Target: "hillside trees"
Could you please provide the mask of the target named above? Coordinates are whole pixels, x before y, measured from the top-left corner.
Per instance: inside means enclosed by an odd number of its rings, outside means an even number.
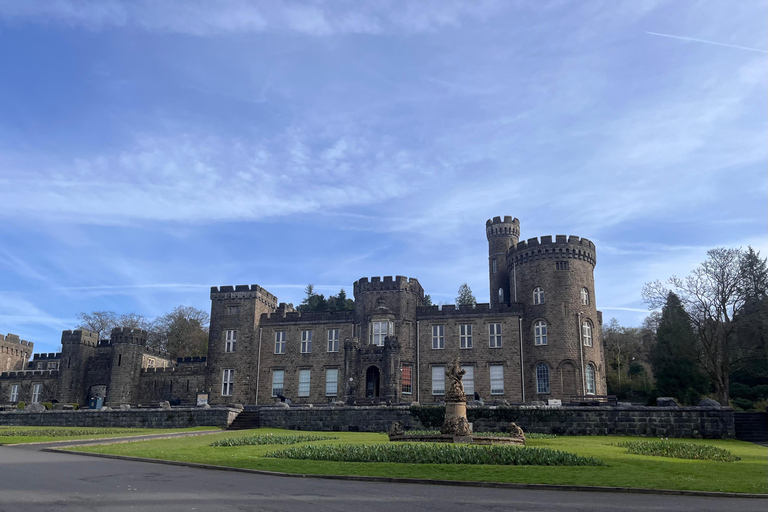
[[[305,288],[305,297],[301,304],[296,309],[300,311],[335,311],[354,310],[354,300],[347,297],[346,291],[342,288],[337,295],[331,295],[326,299],[324,295],[315,293],[315,288],[313,284],[308,284]]]
[[[637,328],[620,326],[615,317],[602,327],[602,339],[604,344],[606,368],[606,376],[609,394],[614,394],[621,398],[634,397],[642,400],[650,393],[652,386],[652,381],[648,356],[648,342],[656,336],[650,336],[645,326]]]

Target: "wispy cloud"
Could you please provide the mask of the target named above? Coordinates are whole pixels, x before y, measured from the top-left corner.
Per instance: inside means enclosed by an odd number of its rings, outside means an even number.
[[[766,54],[768,54],[768,50],[764,50],[756,48],[742,46],[707,40],[689,37],[646,31],[647,34],[691,42],[695,42],[731,48],[744,50]]]

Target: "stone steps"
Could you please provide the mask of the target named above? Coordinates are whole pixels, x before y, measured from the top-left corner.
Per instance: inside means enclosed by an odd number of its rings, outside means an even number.
[[[237,416],[227,429],[228,430],[238,430],[255,429],[260,427],[260,419],[258,411],[243,411]]]

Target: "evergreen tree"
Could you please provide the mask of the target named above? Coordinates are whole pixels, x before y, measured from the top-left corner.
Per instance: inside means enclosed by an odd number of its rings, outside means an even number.
[[[459,287],[458,291],[458,295],[456,299],[456,305],[460,307],[474,307],[477,302],[470,288],[466,282]]]
[[[651,363],[657,383],[657,388],[660,395],[674,397],[680,402],[696,406],[702,394],[708,392],[708,379],[697,364],[697,340],[690,319],[677,295],[670,291],[663,309],[656,336],[656,343],[651,352]]]
[[[431,297],[429,294],[425,294],[423,298],[422,303],[423,306],[432,306],[433,304]]]

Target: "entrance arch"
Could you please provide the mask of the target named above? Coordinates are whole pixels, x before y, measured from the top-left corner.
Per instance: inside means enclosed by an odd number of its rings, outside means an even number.
[[[366,374],[366,398],[372,398],[379,397],[380,391],[380,373],[379,368],[375,366],[372,366],[367,369]]]

